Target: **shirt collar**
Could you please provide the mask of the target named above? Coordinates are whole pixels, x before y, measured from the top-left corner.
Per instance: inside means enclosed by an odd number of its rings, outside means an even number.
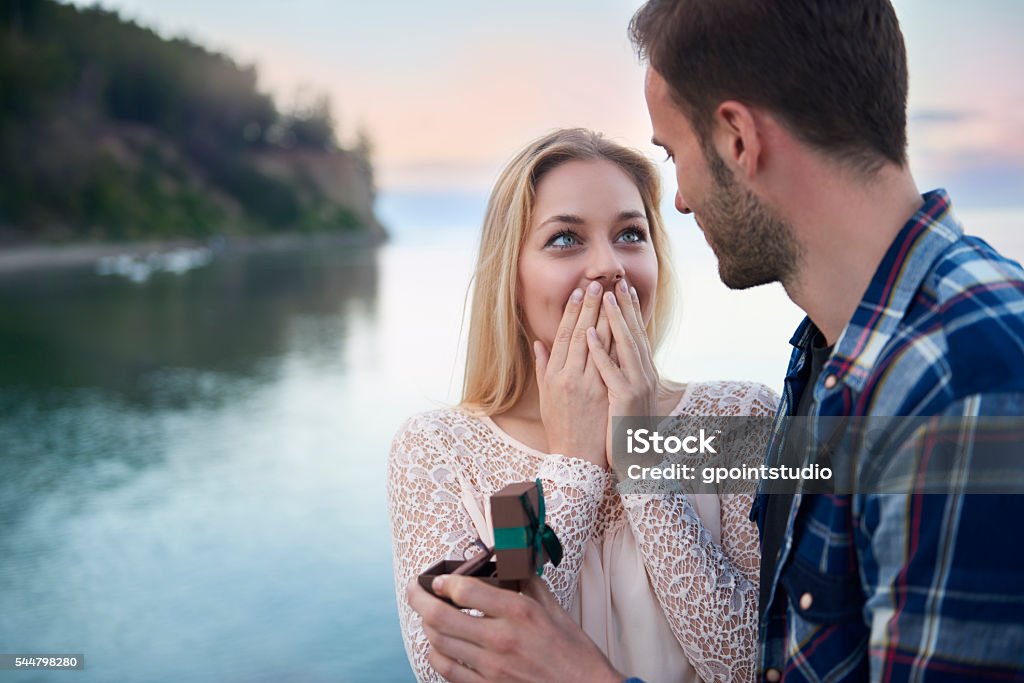
[[[952,212],[951,201],[945,189],[937,189],[923,195],[924,203],[899,232],[880,263],[860,303],[836,344],[836,349],[824,371],[856,390],[863,388],[881,352],[895,332],[936,259],[963,235],[963,229]],[[797,331],[802,346],[808,349],[814,330],[808,319]]]
[[[792,346],[806,351],[810,346],[816,330],[810,318],[805,316],[803,320],[797,328],[789,342]]]

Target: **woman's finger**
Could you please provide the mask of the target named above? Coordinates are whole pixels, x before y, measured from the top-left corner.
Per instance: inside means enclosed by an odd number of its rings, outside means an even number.
[[[603,305],[600,305],[597,323],[590,329],[594,329],[597,336],[599,345],[607,352],[611,344],[611,334],[606,312]],[[592,356],[589,352],[589,339],[587,339],[588,349],[587,358],[583,373],[584,377],[596,382],[601,383],[603,390],[607,389],[595,364]],[[587,332],[589,336],[589,329]]]
[[[550,355],[542,341],[535,340],[533,344],[533,348],[535,359],[535,370],[538,389],[542,391],[544,385],[543,380],[549,360]]]
[[[624,279],[618,283],[615,289],[615,297],[618,304],[622,311],[628,327],[633,335],[637,336],[645,332],[642,313],[639,309],[639,300],[632,297],[636,287],[630,287]]]
[[[652,377],[656,374],[651,349],[644,322],[638,294],[635,287],[628,286],[623,280],[616,289],[616,298],[622,309],[628,325],[636,342],[645,374]]]
[[[572,332],[567,354],[563,368],[574,372],[583,373],[587,360],[587,330],[596,324],[601,306],[601,293],[603,289],[599,281],[592,281],[587,288],[575,327]]]
[[[644,371],[638,343],[628,325],[614,293],[608,291],[604,298],[604,308],[608,316],[615,350],[619,365],[626,376],[635,376]]]
[[[567,356],[569,347],[582,305],[584,294],[583,289],[577,288],[571,293],[555,336],[546,367],[550,366],[557,370],[563,367]]]
[[[628,385],[628,381],[620,368],[612,360],[609,353],[605,351],[599,339],[595,328],[590,328],[587,333],[587,339],[589,347],[589,361],[596,369],[605,385],[611,391],[621,391]]]
[[[610,351],[612,347],[612,340],[609,319],[604,306],[602,306],[599,314],[598,321],[595,327],[603,348],[607,351]]]

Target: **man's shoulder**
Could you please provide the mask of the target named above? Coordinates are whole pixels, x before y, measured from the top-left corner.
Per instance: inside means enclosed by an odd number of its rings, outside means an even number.
[[[889,371],[914,365],[913,377],[934,383],[929,392],[936,399],[935,389],[941,389],[945,402],[973,394],[1003,391],[1024,391],[1024,270],[1017,262],[1002,255],[979,237],[964,236],[952,243],[934,261],[904,319],[902,334],[895,335],[884,366]]]
[[[995,303],[1024,300],[1024,270],[1018,262],[1003,255],[979,237],[963,235],[947,247],[933,263],[922,284],[922,294],[929,298],[947,314],[960,314]],[[1004,313],[1000,309],[994,313]]]
[[[956,396],[1004,390],[1024,390],[1024,272],[1019,263],[1002,255],[980,238],[965,236],[952,245],[937,263],[925,285],[933,293],[940,326],[948,349],[948,357],[953,380],[952,393]]]

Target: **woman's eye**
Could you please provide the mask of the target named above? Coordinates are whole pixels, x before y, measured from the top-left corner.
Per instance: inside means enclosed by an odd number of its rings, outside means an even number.
[[[568,232],[561,232],[552,237],[545,246],[559,248],[568,248],[577,245],[579,241],[576,235]]]
[[[629,228],[619,235],[619,239],[626,243],[640,243],[646,241],[646,233],[639,228]]]

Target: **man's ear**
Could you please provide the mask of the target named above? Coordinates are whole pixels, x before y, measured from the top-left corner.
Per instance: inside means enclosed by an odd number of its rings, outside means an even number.
[[[739,101],[729,100],[721,103],[715,111],[713,119],[713,140],[719,155],[734,172],[750,180],[755,176],[762,162],[763,139],[755,112]]]

